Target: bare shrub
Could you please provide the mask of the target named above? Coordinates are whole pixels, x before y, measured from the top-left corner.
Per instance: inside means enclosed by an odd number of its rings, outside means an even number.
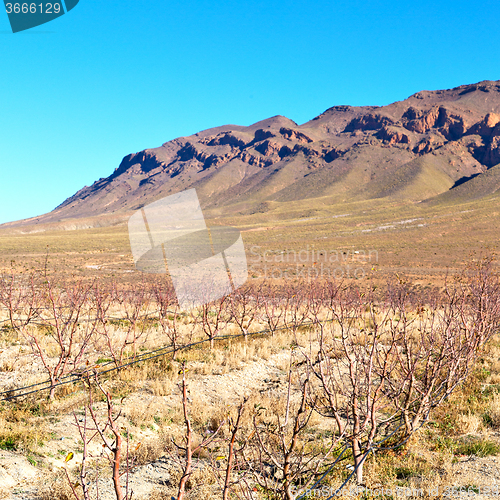
[[[183,471],[179,481],[177,496],[177,500],[184,500],[187,484],[194,472],[193,467],[193,458],[212,442],[216,437],[222,424],[216,429],[212,433],[208,438],[202,440],[199,444],[195,444],[194,439],[193,430],[188,408],[188,392],[186,380],[186,366],[182,365],[182,383],[181,385],[183,413],[185,425],[184,446],[179,445],[174,440],[173,442],[176,447],[184,456],[182,460],[183,464]]]
[[[175,291],[169,283],[159,282],[155,282],[153,289],[153,293],[155,298],[156,308],[156,314],[158,318],[159,325],[162,332],[172,346],[173,351],[172,358],[175,359],[180,344],[182,343],[183,337],[181,329],[182,322],[179,315],[180,311],[179,305],[176,298]]]
[[[432,297],[432,308],[418,302],[411,287],[402,280],[389,286],[383,302],[377,301],[369,291],[362,292],[354,288],[332,287],[330,307],[335,324],[327,331],[321,328],[318,339],[320,347],[317,356],[308,358],[310,368],[321,386],[322,392],[317,403],[319,412],[334,419],[337,433],[346,436],[351,446],[358,484],[363,481],[363,463],[369,451],[390,446],[400,446],[429,419],[432,410],[441,405],[469,374],[480,351],[499,325],[500,301],[498,281],[491,271],[490,262],[483,262],[474,267],[471,273],[458,279],[454,286],[447,286],[441,298]]]
[[[120,311],[122,318],[114,321],[122,335],[107,340],[109,353],[117,366],[122,364],[126,355],[130,354],[129,359],[135,359],[137,355],[139,348],[144,345],[147,340],[147,336],[149,325],[147,319],[153,308],[153,294],[149,285],[144,281],[135,285],[134,289],[116,289],[114,296],[115,305]]]
[[[257,317],[257,314],[261,305],[261,301],[262,297],[260,287],[252,286],[247,284],[233,292],[229,298],[229,306],[231,314],[231,320],[234,321],[246,338],[254,321]]]
[[[14,325],[29,344],[35,357],[39,359],[50,380],[50,399],[54,398],[56,386],[60,379],[86,361],[87,352],[92,342],[96,326],[96,320],[91,308],[89,298],[93,286],[80,280],[67,286],[55,285],[49,280],[44,280],[38,286],[32,285],[30,289],[31,293],[27,300],[28,316],[34,308],[38,309],[36,326],[24,318],[14,321]],[[45,306],[34,306],[35,301]]]
[[[226,327],[230,320],[230,313],[228,296],[223,297],[210,303],[203,304],[200,309],[199,314],[199,320],[202,329],[210,344],[210,348],[213,349],[215,340],[223,328]]]
[[[288,303],[287,302],[287,296],[283,296],[281,287],[271,282],[264,282],[260,289],[261,301],[260,318],[266,325],[272,336],[273,336],[278,328],[283,325],[283,320],[286,316]]]
[[[67,468],[64,469],[67,481],[75,499],[90,500],[90,483],[87,479],[88,471],[88,460],[93,457],[89,452],[89,446],[92,441],[97,438],[102,442],[103,451],[112,469],[112,479],[116,500],[131,500],[133,492],[129,490],[128,476],[132,465],[128,445],[128,436],[126,444],[126,450],[122,450],[122,431],[117,422],[121,415],[121,411],[116,414],[110,392],[106,391],[96,375],[92,377],[88,375],[84,378],[89,400],[84,409],[83,423],[74,413],[75,424],[78,430],[83,445],[82,462],[78,469],[79,482],[74,483]],[[106,418],[101,419],[95,407],[92,384],[93,383],[100,394],[104,397],[106,405]],[[124,493],[121,481],[122,475],[126,476]],[[72,451],[66,458],[67,463],[74,457]],[[82,490],[82,496],[78,493]],[[97,493],[97,500],[100,494]],[[98,480],[96,475],[96,485]]]
[[[330,442],[318,444],[308,438],[307,434],[311,418],[316,410],[315,396],[311,388],[309,377],[307,373],[300,374],[291,363],[288,373],[287,391],[282,408],[277,407],[270,411],[258,404],[253,418],[254,428],[253,446],[242,449],[241,454],[248,467],[253,473],[253,478],[265,491],[285,500],[291,500],[295,498],[294,486],[299,483],[306,490],[317,478],[319,473],[343,438],[343,435],[332,435]],[[292,377],[298,378],[294,384]]]

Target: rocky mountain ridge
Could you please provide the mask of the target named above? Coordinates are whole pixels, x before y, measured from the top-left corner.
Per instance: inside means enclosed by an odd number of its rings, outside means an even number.
[[[382,107],[334,106],[312,120],[300,125],[282,116],[276,116],[249,126],[229,125],[206,130],[189,137],[181,137],[154,148],[127,155],[112,174],[79,191],[50,213],[35,219],[39,222],[128,213],[164,196],[190,188],[196,188],[203,207],[216,210],[231,210],[235,213],[252,213],[268,201],[281,203],[320,197],[331,203],[389,197],[416,202],[443,196],[450,200],[455,196],[483,196],[500,188],[500,177],[495,167],[500,164],[500,81],[485,81],[471,85],[463,85],[450,90],[421,91],[404,100]],[[475,181],[474,188],[470,193],[470,182],[492,169],[486,182]]]

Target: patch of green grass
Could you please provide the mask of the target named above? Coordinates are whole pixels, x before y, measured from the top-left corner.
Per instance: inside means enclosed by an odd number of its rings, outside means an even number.
[[[407,487],[412,478],[427,476],[431,471],[432,467],[426,458],[416,454],[408,450],[387,450],[389,451],[379,453],[374,458],[366,460],[366,474],[372,478],[377,478],[377,480],[384,484],[391,484],[395,486]]]
[[[433,437],[432,442],[433,440],[433,448],[435,451],[453,453],[454,448],[456,443],[451,437],[448,437],[439,435]]]
[[[113,325],[118,327],[122,327],[126,328],[131,326],[131,324],[129,320],[125,319],[110,319],[108,322]]]
[[[500,452],[500,446],[496,443],[487,439],[479,438],[465,440],[456,447],[455,454],[466,455],[474,455],[480,457],[484,457],[494,455],[498,455]]]
[[[485,426],[493,427],[493,421],[492,417],[487,413],[484,413],[482,416],[482,420]]]
[[[19,442],[15,435],[8,435],[10,436],[0,437],[0,449],[10,451],[14,451],[18,449]]]
[[[99,358],[96,362],[96,364],[100,364],[110,362],[114,361],[110,358]]]
[[[478,486],[474,485],[470,484],[472,485],[466,485],[465,488],[468,493],[472,493],[479,494],[481,493],[481,490]]]
[[[484,438],[468,436],[464,438],[455,438],[444,436],[436,436],[433,438],[435,451],[442,451],[450,453],[454,455],[465,455],[469,456],[474,455],[480,457],[484,457],[494,455],[498,455],[500,452],[500,446],[496,443],[490,440]]]
[[[420,471],[416,469],[406,465],[402,465],[404,466],[394,468],[394,472],[395,474],[397,479],[409,479],[407,478],[418,476],[420,473]]]
[[[133,440],[133,436],[127,429],[123,429],[121,433],[122,437],[124,437],[126,439]]]

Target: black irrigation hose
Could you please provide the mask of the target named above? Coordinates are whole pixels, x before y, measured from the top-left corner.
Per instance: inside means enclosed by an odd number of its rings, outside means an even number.
[[[404,424],[403,422],[387,436],[377,443],[373,445],[366,451],[358,465],[354,468],[352,472],[340,487],[336,490],[334,494],[327,498],[326,500],[330,500],[339,494],[356,472],[359,467],[363,464],[370,452],[394,450],[405,445],[413,434],[422,428],[427,422],[430,416],[430,412],[436,405],[432,405],[428,410],[418,427],[411,432],[402,442],[392,446],[380,447],[380,445],[386,441],[396,433]],[[338,458],[315,485],[303,494],[296,500],[299,500],[305,496],[311,490],[313,490],[333,467],[340,458],[341,454]],[[452,387],[452,392],[456,386],[462,382],[458,382]],[[341,453],[343,454],[345,450]]]
[[[138,356],[132,361],[114,367],[110,369],[96,372],[95,369],[88,369],[78,374],[72,373],[60,378],[56,384],[51,384],[50,380],[18,388],[0,392],[0,401],[6,401],[22,397],[54,388],[74,382],[80,378],[86,373],[92,372],[97,376],[116,371],[134,364],[152,359],[203,344],[212,340],[222,341],[261,334],[289,329],[289,325],[273,329],[266,329],[254,332],[251,332],[234,335],[217,336],[212,339],[206,339],[177,347],[170,345],[151,351],[142,354]],[[48,386],[28,392],[15,393],[43,385]],[[318,323],[315,321],[302,323],[296,326],[308,326]],[[115,362],[113,360],[100,365],[104,367]],[[333,321],[334,320],[326,320],[325,323]]]
[[[214,340],[218,341],[245,337],[277,331],[290,329],[290,326],[283,326],[275,329],[267,329],[234,335],[218,336],[211,339],[206,339],[178,347],[171,345],[167,346],[142,354],[132,361],[110,369],[92,373],[97,377],[132,365],[141,362],[157,358],[173,352],[181,351]],[[7,391],[0,392],[0,396],[4,396],[0,401],[13,399],[44,391],[53,388],[74,382],[93,371],[90,369],[78,374],[70,374],[62,378],[63,381],[56,384],[20,394],[13,394],[13,392],[22,391],[50,383],[50,381],[47,381]],[[364,463],[370,452],[381,451],[385,451],[400,448],[410,439],[411,435],[409,435],[401,442],[396,445],[387,447],[381,447],[379,446],[395,434],[405,424],[403,422],[387,436],[377,443],[372,445],[364,454],[360,462],[337,490],[329,497],[325,500],[330,500],[337,496],[345,487],[356,472],[359,467]],[[296,499],[300,500],[306,497],[310,491],[314,490],[329,473],[340,460],[349,447],[348,443],[339,455],[335,460],[316,482],[311,488],[309,488]],[[430,416],[431,406],[421,423],[412,433],[412,434],[424,426]],[[320,322],[317,321],[311,321],[295,325],[297,327],[314,325]],[[106,366],[114,362],[110,361],[100,366]],[[331,322],[335,319],[325,320],[325,323]],[[461,382],[457,382],[454,387],[455,387]]]
[[[91,369],[89,369],[77,374],[72,373],[58,379],[58,383],[52,385],[50,380],[18,388],[0,392],[0,401],[10,400],[40,392],[74,382],[80,378],[86,373],[90,373]],[[157,358],[168,354],[186,349],[209,342],[211,339],[205,339],[200,341],[174,347],[173,345],[164,346],[155,350],[144,353],[135,357],[133,361],[120,365],[104,371],[94,372],[97,376],[119,370],[137,363]],[[218,341],[251,336],[290,329],[290,326],[283,326],[272,329],[266,329],[254,332],[249,332],[235,335],[217,336],[212,339]],[[321,322],[316,321],[308,321],[295,326],[299,327],[304,326],[310,326]],[[43,387],[37,390],[15,394],[15,393],[36,387],[42,386],[47,384],[47,387]],[[115,362],[113,360],[100,365],[100,367],[105,367]],[[321,323],[327,323],[335,321],[334,319],[328,319]]]
[[[305,492],[300,495],[296,500],[299,500],[307,496],[311,490],[314,491],[315,489],[333,468],[341,459],[343,455],[347,450],[349,447],[348,443],[344,448],[340,454],[336,459],[330,466],[326,471],[314,485],[309,488],[307,488]]]
[[[11,389],[7,391],[0,392],[0,396],[5,394],[9,394],[9,400],[13,397],[19,397],[22,395],[12,395],[13,392],[24,390],[42,385],[48,384],[52,383],[49,381],[42,382],[14,389]],[[158,352],[166,349],[173,348],[173,345],[169,345],[147,353],[142,354],[136,357],[140,358],[149,354]],[[65,376],[58,379],[59,381],[69,379],[70,377],[73,381],[78,375],[73,373]],[[105,363],[101,364],[101,366],[107,366],[115,361],[110,361]],[[175,349],[181,349],[189,347],[191,344],[179,347]],[[123,318],[109,318],[116,320],[123,320]],[[40,325],[40,323],[34,322],[30,322],[30,324],[36,324]],[[9,320],[4,320],[4,322],[11,321]],[[127,364],[122,366],[128,366],[130,363]],[[33,391],[28,394],[30,394],[37,391]],[[5,399],[6,398],[1,398],[0,401]],[[142,359],[137,360],[142,362]],[[121,366],[116,368],[118,369],[122,367]]]
[[[396,429],[378,443],[374,445],[370,446],[370,448],[366,451],[358,465],[354,469],[341,486],[336,490],[334,494],[327,498],[326,500],[330,500],[338,495],[347,484],[356,472],[358,468],[362,466],[369,453],[377,449],[378,449],[378,445],[389,439],[391,437],[405,424],[401,423]]]

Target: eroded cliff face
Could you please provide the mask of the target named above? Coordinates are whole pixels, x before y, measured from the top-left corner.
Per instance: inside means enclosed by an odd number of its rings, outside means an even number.
[[[252,205],[268,201],[282,201],[331,195],[333,203],[340,195],[344,200],[396,195],[410,196],[415,200],[424,199],[450,189],[462,180],[474,177],[500,163],[500,82],[482,82],[442,91],[422,91],[405,100],[382,107],[362,107],[336,106],[301,126],[284,117],[277,116],[247,127],[231,125],[204,131],[189,137],[182,137],[166,143],[159,147],[126,156],[114,173],[81,190],[58,207],[49,217],[80,217],[134,210],[158,198],[192,187],[196,188],[203,205],[207,207],[231,206],[235,210],[249,210]],[[421,187],[407,191],[405,186],[424,175],[431,176]],[[433,176],[441,178],[439,188],[426,188]],[[405,182],[395,182],[403,173]]]

